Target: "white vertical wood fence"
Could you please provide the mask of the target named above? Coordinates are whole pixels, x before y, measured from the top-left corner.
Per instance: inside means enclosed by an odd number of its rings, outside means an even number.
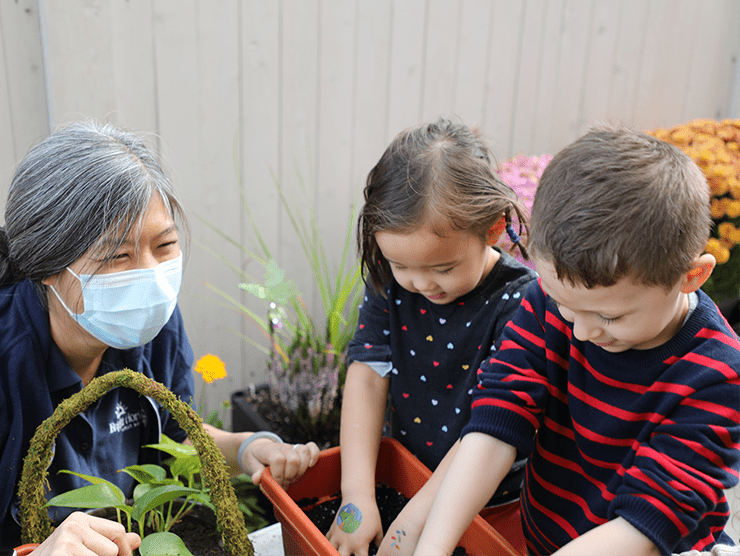
[[[60,124],[82,118],[105,119],[149,134],[152,148],[160,152],[191,213],[218,224],[224,231],[243,240],[237,174],[244,182],[255,217],[278,260],[317,304],[298,243],[281,208],[270,175],[270,168],[293,198],[302,199],[295,169],[316,181],[307,201],[314,206],[331,253],[339,249],[352,204],[359,200],[364,178],[391,138],[403,128],[440,115],[453,115],[484,128],[500,160],[516,154],[554,153],[598,120],[619,120],[641,129],[670,126],[695,118],[739,117],[740,2],[733,0],[0,0],[0,204],[4,202],[13,168],[29,148]],[[238,295],[235,279],[202,245],[209,243],[240,265],[239,255],[194,218],[191,222],[193,241],[180,302],[196,357],[211,351],[227,362],[229,378],[208,388],[207,401],[212,408],[231,391],[263,378],[263,356],[228,331],[255,332],[239,315],[217,306],[201,281],[209,281]]]

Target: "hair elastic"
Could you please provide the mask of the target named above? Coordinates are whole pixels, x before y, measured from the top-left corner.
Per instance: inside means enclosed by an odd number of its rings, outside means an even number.
[[[513,228],[511,224],[507,222],[506,227],[506,232],[512,243],[517,244],[521,243],[520,242],[520,237]]]

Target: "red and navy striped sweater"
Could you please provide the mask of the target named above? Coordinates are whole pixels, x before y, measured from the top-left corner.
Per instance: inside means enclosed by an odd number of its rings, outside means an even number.
[[[740,343],[709,297],[698,291],[698,306],[671,341],[652,349],[610,353],[589,342],[580,342],[572,336],[572,325],[563,319],[536,281],[531,284],[520,308],[502,335],[502,346],[496,357],[485,360],[479,373],[479,385],[473,396],[471,420],[462,433],[483,432],[515,446],[521,455],[530,455],[521,503],[524,532],[531,552],[547,555],[595,526],[621,516],[652,540],[663,554],[708,548],[718,540],[730,513],[723,491],[737,483],[740,464]]]

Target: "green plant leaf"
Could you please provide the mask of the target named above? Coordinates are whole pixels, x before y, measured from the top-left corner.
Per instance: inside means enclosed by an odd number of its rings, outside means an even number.
[[[161,433],[161,442],[156,444],[143,445],[147,448],[153,448],[165,452],[172,456],[176,457],[197,455],[197,452],[193,446],[176,442],[165,435]]]
[[[130,511],[130,507],[125,504],[125,497],[122,491],[116,486],[106,481],[78,488],[58,495],[49,500],[46,506],[92,509],[108,508],[110,507],[120,509],[126,511]]]
[[[162,485],[144,484],[138,484],[134,489],[133,493],[133,497],[134,503],[142,496],[157,486],[161,486]]]
[[[141,556],[193,556],[179,537],[173,533],[168,532],[152,533],[143,539],[139,549]]]
[[[178,459],[177,459],[170,464],[170,471],[173,477],[185,477],[188,482],[197,474],[201,472],[201,463],[199,457],[197,455]]]
[[[134,478],[138,483],[158,483],[164,481],[167,476],[166,470],[160,466],[152,464],[145,464],[143,465],[135,465],[129,466],[120,471],[126,473]]]
[[[139,521],[150,511],[166,503],[181,497],[188,497],[210,506],[211,505],[209,496],[200,490],[179,485],[163,485],[152,489],[146,492],[137,499],[133,507],[132,518]]]

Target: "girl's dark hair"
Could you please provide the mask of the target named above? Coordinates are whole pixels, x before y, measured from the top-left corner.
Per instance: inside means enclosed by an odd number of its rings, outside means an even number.
[[[495,170],[493,155],[479,131],[442,117],[430,123],[407,129],[396,136],[369,174],[364,192],[365,202],[358,219],[357,238],[364,280],[369,287],[382,294],[392,278],[390,266],[382,254],[375,239],[375,234],[382,231],[408,235],[428,225],[440,237],[450,230],[469,231],[486,241],[489,229],[503,216],[509,225],[514,214],[519,223],[519,235],[527,228],[525,212],[514,191],[500,179]],[[527,257],[526,249],[518,243],[523,256]]]

